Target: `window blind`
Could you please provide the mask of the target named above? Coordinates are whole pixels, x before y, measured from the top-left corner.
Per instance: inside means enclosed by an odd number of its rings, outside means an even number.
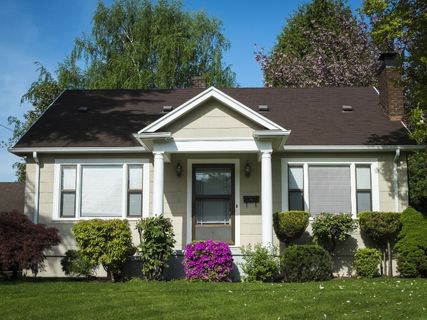
[[[323,212],[340,213],[351,213],[351,193],[350,166],[319,166],[313,165],[309,167],[309,201],[310,213],[315,216]]]

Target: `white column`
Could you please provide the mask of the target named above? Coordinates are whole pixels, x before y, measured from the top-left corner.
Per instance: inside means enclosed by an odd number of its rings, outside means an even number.
[[[163,209],[164,187],[164,152],[154,152],[154,180],[153,185],[154,183],[153,192],[153,213],[155,217],[163,213],[164,207]]]
[[[272,174],[271,155],[271,151],[262,151],[261,162],[261,194],[262,222],[262,243],[264,246],[272,243],[272,236],[273,238],[272,229]]]

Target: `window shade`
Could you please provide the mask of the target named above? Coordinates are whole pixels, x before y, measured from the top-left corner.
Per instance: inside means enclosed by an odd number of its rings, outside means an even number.
[[[122,166],[82,166],[81,209],[81,216],[86,217],[99,217],[97,216],[109,217],[122,216],[123,198],[123,171]]]
[[[340,213],[351,213],[351,193],[350,170],[350,166],[309,166],[309,205],[311,214],[315,216],[323,212]]]

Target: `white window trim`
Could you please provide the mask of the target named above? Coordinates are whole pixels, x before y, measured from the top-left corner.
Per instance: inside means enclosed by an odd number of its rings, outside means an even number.
[[[186,223],[187,231],[187,243],[192,243],[192,165],[195,164],[211,163],[214,164],[235,164],[235,223],[234,229],[235,233],[235,241],[234,245],[230,245],[231,248],[236,248],[240,247],[240,163],[239,159],[188,159],[187,162],[187,225]]]
[[[370,165],[371,171],[371,177],[372,211],[379,211],[379,180],[378,159],[374,158],[282,158],[281,162],[282,180],[281,184],[282,188],[282,211],[289,211],[288,200],[288,166],[293,165],[299,165],[303,167],[304,177],[304,197],[305,211],[309,212],[310,206],[309,202],[308,169],[309,165],[346,165],[350,166],[351,200],[351,214],[353,219],[357,219],[357,201],[356,178],[356,165]],[[311,221],[314,218],[310,217]]]
[[[129,165],[143,165],[143,187],[142,202],[143,208],[142,217],[145,218],[149,216],[149,178],[150,164],[149,159],[56,159],[54,166],[54,181],[53,204],[53,221],[72,221],[96,219],[115,219],[120,218],[130,220],[139,220],[141,217],[127,217],[127,189],[128,171],[127,169]],[[120,217],[81,217],[81,208],[80,204],[81,200],[81,167],[87,165],[113,165],[121,165],[123,174],[123,191],[122,214]],[[60,217],[61,167],[66,165],[77,165],[76,190],[76,217],[72,218],[68,217]]]

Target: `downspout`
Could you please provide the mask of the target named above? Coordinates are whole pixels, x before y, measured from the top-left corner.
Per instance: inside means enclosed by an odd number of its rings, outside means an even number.
[[[399,212],[400,207],[399,204],[398,177],[398,164],[400,156],[400,147],[397,147],[395,152],[395,156],[393,162],[393,179],[394,199],[394,210],[395,212]]]
[[[33,219],[35,224],[38,224],[39,212],[39,197],[40,189],[39,191],[40,183],[40,163],[37,152],[33,152],[33,158],[36,165],[35,179],[34,198],[34,217]]]

